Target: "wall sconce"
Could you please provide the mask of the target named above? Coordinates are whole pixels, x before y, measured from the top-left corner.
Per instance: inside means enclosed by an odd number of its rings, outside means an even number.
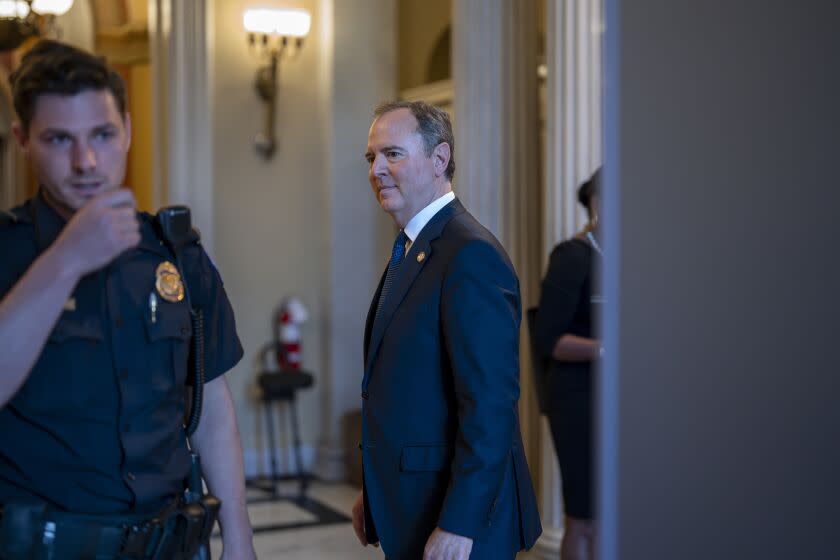
[[[47,34],[54,29],[60,31],[55,25],[55,17],[65,14],[72,7],[74,0],[0,0],[0,50],[9,50],[17,48],[28,38]]]
[[[257,151],[264,159],[270,159],[276,150],[275,126],[275,109],[278,90],[277,79],[279,59],[284,56],[291,57],[298,53],[311,26],[311,16],[307,11],[300,9],[278,9],[261,8],[245,10],[243,17],[243,25],[248,34],[249,47],[263,59],[267,59],[266,63],[258,69],[255,82],[256,92],[266,105],[263,131],[255,135],[254,144]]]

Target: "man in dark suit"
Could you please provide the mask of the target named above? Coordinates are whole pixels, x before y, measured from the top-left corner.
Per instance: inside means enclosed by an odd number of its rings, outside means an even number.
[[[365,367],[362,385],[364,488],[353,509],[353,526],[362,545],[379,542],[389,560],[425,560],[510,559],[533,544],[542,530],[523,448],[518,417],[520,300],[518,281],[513,267],[499,242],[467,212],[452,192],[451,181],[454,174],[454,140],[448,114],[423,102],[395,102],[378,107],[370,131],[366,156],[370,183],[380,205],[400,228],[390,261],[371,304],[365,332]]]

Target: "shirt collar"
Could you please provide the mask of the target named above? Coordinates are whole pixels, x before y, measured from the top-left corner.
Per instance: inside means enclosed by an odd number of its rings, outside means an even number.
[[[47,201],[42,187],[31,202],[32,213],[31,218],[36,230],[37,243],[41,250],[45,250],[58,236],[68,221],[58,213]]]
[[[427,223],[445,206],[455,199],[455,193],[451,191],[438,198],[428,205],[411,219],[405,227],[404,230],[409,239],[410,243],[413,243]]]

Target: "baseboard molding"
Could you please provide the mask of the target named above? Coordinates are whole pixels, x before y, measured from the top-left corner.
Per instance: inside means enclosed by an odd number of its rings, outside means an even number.
[[[264,475],[269,475],[271,471],[270,454],[268,449],[244,449],[244,463],[246,479]],[[296,474],[297,468],[293,448],[290,446],[276,449],[277,466],[279,475],[285,475]],[[301,454],[304,472],[312,472],[315,460],[316,451],[314,446],[309,444],[301,444]]]
[[[333,482],[347,480],[347,475],[345,461],[345,453],[343,447],[337,447],[322,443],[318,448],[316,460],[312,470],[321,480]]]

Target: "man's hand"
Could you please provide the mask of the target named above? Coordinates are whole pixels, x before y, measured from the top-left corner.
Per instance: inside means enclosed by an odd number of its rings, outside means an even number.
[[[473,543],[472,539],[449,533],[436,527],[427,542],[424,551],[423,560],[468,560],[470,555]]]
[[[65,261],[72,271],[80,277],[108,264],[124,251],[137,245],[140,241],[139,224],[136,215],[136,204],[132,192],[124,188],[120,188],[100,194],[92,199],[74,214],[54,244],[54,249],[64,256]]]
[[[365,526],[364,503],[363,492],[360,492],[359,496],[353,506],[351,514],[353,528],[360,543],[364,546],[371,544],[374,546],[378,547],[379,543],[368,543],[367,540],[365,530]]]
[[[353,528],[359,541],[364,546],[368,545],[365,532],[364,511],[364,505],[363,494],[361,491],[352,508],[351,515]]]

